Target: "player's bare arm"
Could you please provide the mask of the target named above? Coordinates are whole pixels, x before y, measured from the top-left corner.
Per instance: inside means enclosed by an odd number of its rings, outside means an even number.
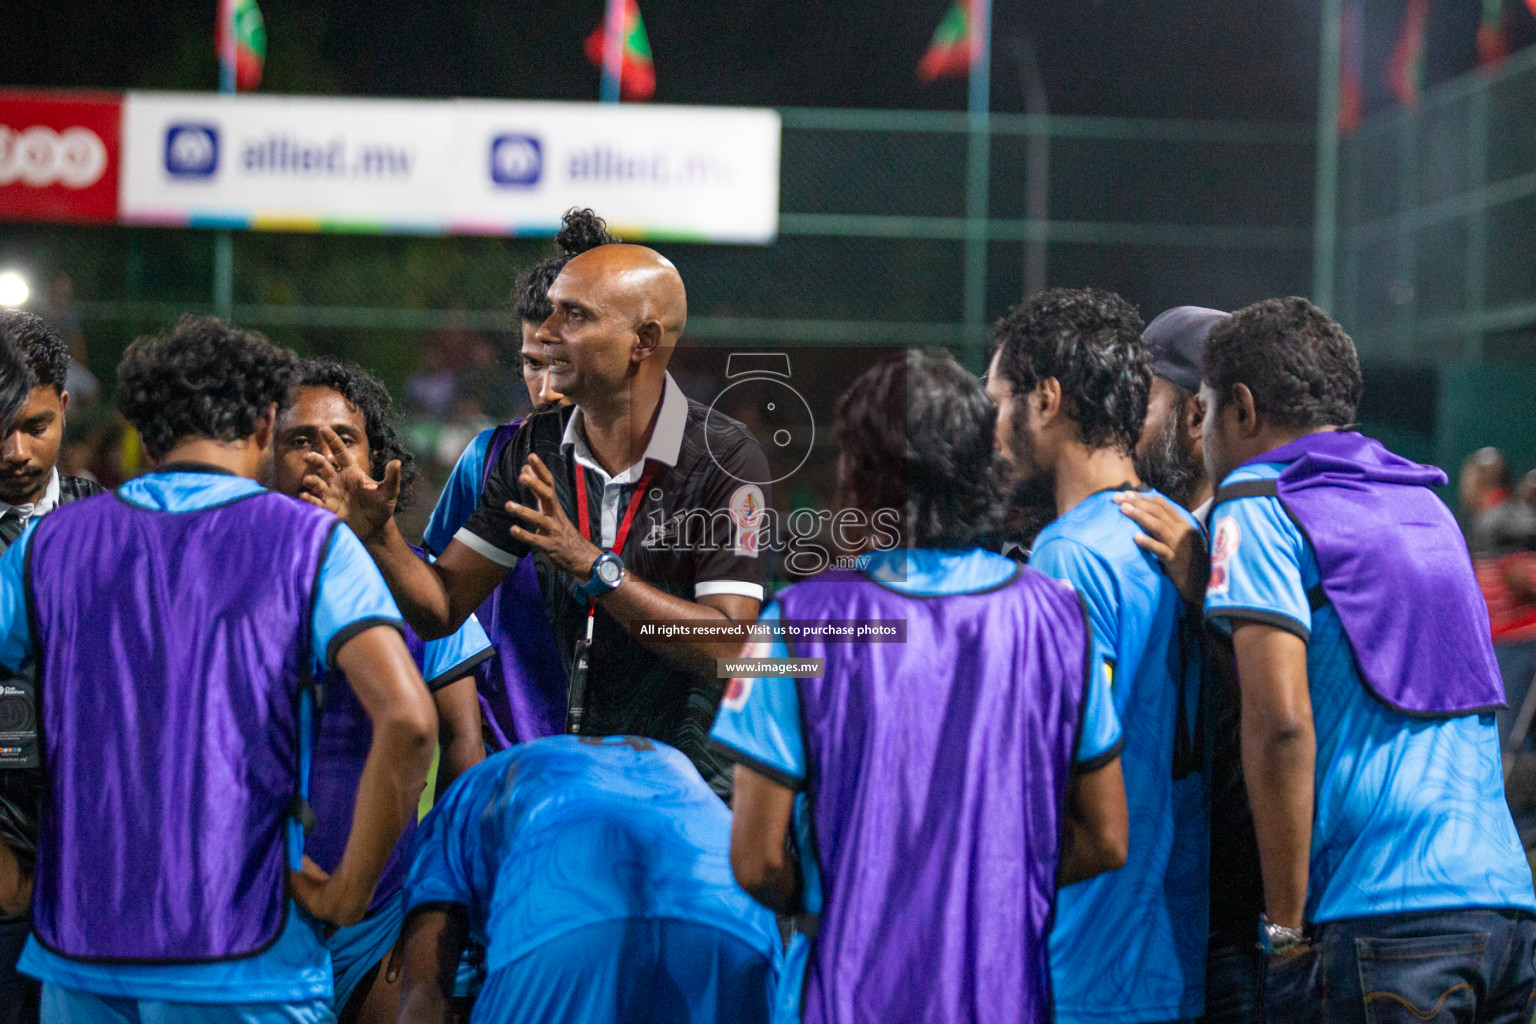
[[[1118,756],[1099,768],[1075,775],[1069,785],[1066,812],[1062,825],[1063,840],[1062,853],[1057,872],[1058,885],[1063,886],[1086,880],[1124,865],[1129,852],[1129,820],[1121,760]]]
[[[602,550],[582,535],[566,514],[556,496],[554,480],[549,468],[535,455],[530,455],[518,481],[538,502],[535,508],[508,501],[506,510],[527,525],[510,527],[511,537],[545,553],[552,564],[580,580],[587,578]],[[672,596],[644,582],[628,571],[619,587],[598,599],[600,605],[626,626],[659,619],[694,620],[719,623],[755,621],[762,602],[739,595],[708,595],[695,602]],[[713,672],[714,658],[739,655],[740,640],[726,640],[718,642],[668,643],[656,645],[656,650],[696,671]]]
[[[23,867],[19,859],[4,840],[0,838],[0,913],[15,916],[23,915],[28,911],[31,901],[33,878]]]
[[[327,454],[309,453],[305,457],[310,473],[303,478],[303,499],[330,510],[352,528],[378,566],[405,619],[423,640],[436,640],[454,633],[505,577],[508,570],[454,540],[436,562],[428,563],[415,556],[392,517],[399,494],[400,470],[398,462],[390,462],[382,481],[372,479],[367,468],[327,425],[317,429]]]
[[[391,961],[386,975],[391,982],[403,970],[402,990],[397,1020],[401,1024],[445,1024],[454,1020],[452,1001],[456,975],[461,955],[468,944],[469,934],[468,911],[462,906],[425,907],[410,914],[404,925],[402,941]]]
[[[302,871],[290,873],[290,885],[296,900],[316,918],[344,927],[362,920],[387,860],[416,807],[427,776],[437,733],[437,721],[431,698],[397,629],[378,625],[353,636],[337,651],[336,662],[372,722],[372,742],[360,781],[349,839],[338,867],[328,876],[307,857]]]
[[[788,842],[794,798],[793,791],[738,763],[734,770],[733,814],[730,855],[733,872],[743,889],[775,913],[792,914],[798,909],[801,897],[801,883]]]
[[[485,747],[481,725],[481,713],[474,676],[466,675],[437,690],[433,696],[439,722],[438,740],[441,752],[435,792],[440,795],[464,772],[485,758]]]
[[[1306,665],[1306,642],[1291,632],[1262,622],[1236,622],[1233,635],[1241,693],[1241,756],[1258,842],[1266,914],[1271,922],[1291,928],[1302,928],[1307,891],[1314,804],[1316,741]]]

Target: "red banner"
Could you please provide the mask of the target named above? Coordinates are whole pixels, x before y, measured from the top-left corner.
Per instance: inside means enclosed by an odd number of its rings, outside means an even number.
[[[87,222],[116,222],[118,215],[120,144],[122,97],[116,94],[0,91],[0,219]]]

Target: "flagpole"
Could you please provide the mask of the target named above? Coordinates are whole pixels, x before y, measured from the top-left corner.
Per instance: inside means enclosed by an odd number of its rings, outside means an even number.
[[[1049,217],[1049,162],[1051,138],[1048,129],[1049,103],[1032,38],[1026,34],[1010,37],[1009,44],[1018,66],[1026,114],[1041,127],[1028,136],[1025,165],[1026,192],[1025,197],[1026,219],[1038,225],[1037,233],[1026,243],[1022,298],[1026,299],[1045,290],[1047,277],[1047,242],[1045,230]]]
[[[1342,52],[1342,0],[1322,0],[1318,114],[1316,129],[1315,202],[1312,299],[1319,307],[1329,311],[1333,304],[1337,234],[1337,212],[1340,88]]]
[[[227,322],[232,318],[233,256],[232,234],[228,229],[219,229],[214,236],[213,303],[215,314]],[[237,87],[236,69],[237,57],[234,18],[235,0],[217,0],[219,30],[216,36],[220,63],[220,94],[233,95]]]
[[[964,291],[963,309],[967,362],[978,369],[985,356],[986,283],[989,191],[991,0],[970,0],[971,39],[972,53],[969,78],[968,133]]]
[[[603,65],[600,96],[600,101],[606,103],[618,103],[621,97],[621,83],[626,4],[626,0],[607,0],[604,27]]]

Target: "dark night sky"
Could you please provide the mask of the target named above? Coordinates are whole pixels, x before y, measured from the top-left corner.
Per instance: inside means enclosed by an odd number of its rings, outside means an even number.
[[[994,110],[1021,109],[1020,83],[1006,40],[1027,30],[1037,42],[1053,110],[1064,113],[1306,120],[1315,111],[1318,0],[995,0]],[[598,73],[583,59],[581,41],[601,20],[602,0],[568,3],[433,3],[260,0],[270,35],[265,91],[401,96],[464,96],[561,99],[595,99]],[[643,0],[642,10],[655,55],[659,102],[682,103],[960,109],[966,100],[963,80],[921,85],[913,68],[950,0],[852,0],[838,5],[784,3],[779,0]],[[0,5],[0,85],[211,88],[217,84],[210,32],[217,0],[159,0],[155,4],[8,0]],[[1428,63],[1431,82],[1470,67],[1479,3],[1446,0],[1433,6]],[[1367,92],[1380,94],[1381,68],[1408,0],[1368,0],[1367,11]],[[1520,0],[1505,0],[1520,42],[1536,34],[1536,27]]]

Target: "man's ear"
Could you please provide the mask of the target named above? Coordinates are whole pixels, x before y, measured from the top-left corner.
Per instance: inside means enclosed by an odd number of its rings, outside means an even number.
[[[274,402],[256,422],[253,436],[255,445],[258,449],[264,450],[273,444],[278,407]]]
[[[1202,443],[1202,432],[1205,413],[1197,394],[1185,399],[1180,410],[1180,428],[1187,443],[1192,446]]]
[[[1236,426],[1241,437],[1255,437],[1260,431],[1259,417],[1254,396],[1244,383],[1236,383],[1232,388],[1230,401],[1233,407],[1236,419]]]
[[[1053,420],[1062,412],[1063,396],[1059,380],[1053,377],[1038,380],[1030,397],[1036,404],[1043,424]]]
[[[635,329],[636,339],[632,352],[632,360],[639,362],[652,358],[660,351],[665,337],[665,329],[659,320],[648,319],[641,322]]]
[[[67,410],[70,398],[70,393],[67,391],[61,391],[60,396],[60,403],[61,417]]]

